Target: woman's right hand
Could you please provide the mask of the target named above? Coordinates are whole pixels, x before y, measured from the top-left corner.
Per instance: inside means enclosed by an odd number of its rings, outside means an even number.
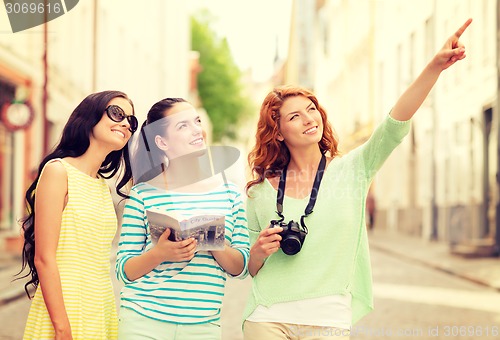
[[[248,268],[251,276],[255,276],[263,266],[265,261],[269,256],[278,251],[280,247],[280,242],[282,238],[279,233],[283,231],[283,227],[274,227],[272,228],[268,227],[260,232],[257,239],[253,245],[250,250],[250,258]]]
[[[197,244],[197,242],[194,238],[190,238],[185,240],[179,241],[172,241],[168,239],[171,233],[171,229],[167,228],[163,234],[161,235],[155,248],[161,257],[163,261],[179,262],[184,261],[189,261],[194,257]]]
[[[279,233],[283,231],[283,227],[274,227],[272,228],[268,227],[260,232],[258,237],[250,251],[251,258],[253,256],[257,260],[264,261],[268,257],[279,250],[280,246],[280,242],[282,238]]]

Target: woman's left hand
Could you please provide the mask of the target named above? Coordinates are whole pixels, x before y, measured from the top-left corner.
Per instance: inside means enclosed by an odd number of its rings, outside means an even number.
[[[442,70],[444,70],[448,68],[456,62],[465,58],[466,57],[464,44],[459,40],[461,36],[471,23],[473,19],[468,19],[452,36],[448,38],[444,45],[439,52],[435,56],[433,61],[436,66]]]

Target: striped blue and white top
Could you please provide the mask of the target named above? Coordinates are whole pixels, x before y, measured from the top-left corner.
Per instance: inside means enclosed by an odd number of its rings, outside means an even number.
[[[219,265],[209,251],[198,251],[190,261],[178,262],[164,262],[149,273],[134,281],[128,280],[124,271],[124,265],[128,259],[140,255],[152,248],[151,238],[145,209],[175,210],[184,214],[191,212],[226,215],[225,238],[230,245],[242,253],[244,260],[244,270],[236,278],[244,278],[248,275],[249,243],[246,215],[241,194],[235,184],[224,184],[211,191],[203,193],[183,193],[161,190],[146,183],[139,183],[131,189],[130,196],[124,208],[120,238],[117,255],[116,270],[118,279],[125,283],[121,293],[121,307],[131,309],[145,317],[177,324],[219,323],[226,276],[226,272]]]

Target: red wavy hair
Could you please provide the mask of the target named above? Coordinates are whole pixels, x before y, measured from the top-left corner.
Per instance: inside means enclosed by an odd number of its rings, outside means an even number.
[[[290,158],[290,154],[288,149],[284,142],[278,141],[280,110],[285,100],[290,97],[299,96],[304,96],[311,100],[315,105],[321,115],[323,124],[323,135],[318,145],[323,154],[329,153],[330,157],[335,157],[339,154],[338,147],[338,139],[333,130],[331,125],[328,120],[326,111],[319,103],[315,95],[307,89],[301,87],[289,85],[275,87],[266,97],[263,102],[260,109],[260,115],[257,128],[255,145],[248,156],[248,160],[253,178],[246,185],[247,194],[251,187],[264,181],[265,178],[279,176],[284,168],[289,162]]]

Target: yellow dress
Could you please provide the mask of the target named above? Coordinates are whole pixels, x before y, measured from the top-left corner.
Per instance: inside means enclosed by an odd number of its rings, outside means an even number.
[[[118,322],[114,293],[110,273],[110,256],[112,240],[115,234],[117,226],[117,220],[112,199],[109,188],[103,178],[93,178],[83,173],[65,161],[60,160],[67,170],[68,178],[68,200],[62,216],[60,236],[56,253],[56,258],[60,273],[65,306],[70,322],[73,339],[117,339]],[[35,294],[29,313],[23,339],[54,339],[54,330],[40,290],[44,288],[39,286]]]

